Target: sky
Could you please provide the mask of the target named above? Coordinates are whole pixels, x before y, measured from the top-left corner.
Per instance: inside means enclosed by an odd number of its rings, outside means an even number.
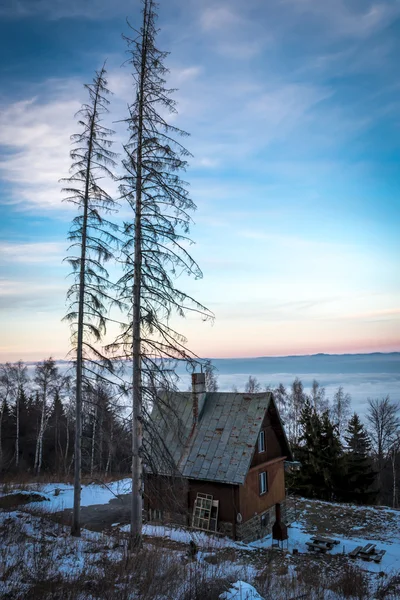
[[[190,183],[191,196],[197,206],[191,251],[204,273],[203,279],[177,282],[215,313],[214,325],[193,317],[177,321],[176,326],[188,339],[189,347],[201,356],[220,357],[400,351],[400,82],[397,65],[400,48],[400,3],[395,0],[337,0],[328,3],[317,0],[160,0],[158,47],[170,51],[168,85],[177,89],[178,114],[173,123],[191,134],[185,143],[193,156],[185,177]],[[6,0],[0,4],[0,203],[0,360],[64,358],[69,350],[69,328],[63,321],[69,269],[65,263],[68,230],[74,213],[62,200],[60,178],[69,175],[70,135],[78,130],[75,113],[86,99],[84,86],[107,58],[108,81],[113,94],[110,118],[117,129],[115,150],[119,152],[127,134],[120,123],[134,94],[121,33],[128,33],[127,17],[133,26],[140,25],[140,6],[138,0]],[[121,219],[129,214],[122,205]]]

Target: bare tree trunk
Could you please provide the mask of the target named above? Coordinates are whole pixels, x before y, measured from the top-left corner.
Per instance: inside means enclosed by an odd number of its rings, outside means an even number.
[[[135,216],[134,231],[134,272],[133,295],[133,309],[132,330],[133,334],[132,353],[133,368],[132,377],[132,484],[130,542],[132,549],[142,543],[142,487],[143,483],[141,454],[142,450],[142,391],[141,354],[140,325],[141,298],[142,240],[142,151],[143,129],[144,92],[146,73],[146,57],[148,49],[147,31],[148,27],[149,11],[148,2],[146,0],[143,13],[143,24],[142,47],[140,81],[139,86],[137,167]]]
[[[104,434],[104,428],[103,424],[104,420],[104,410],[101,406],[99,424],[98,423],[99,430],[99,438],[98,467],[100,472],[102,470],[103,462],[103,456]]]
[[[44,386],[43,393],[43,398],[41,416],[39,432],[36,444],[35,461],[35,465],[36,475],[39,475],[40,473],[42,461],[43,447],[43,439],[45,427],[46,415],[46,402],[47,390]]]
[[[395,451],[393,451],[392,458],[392,465],[393,485],[393,490],[392,503],[392,507],[395,508],[396,504],[396,479],[395,460]]]
[[[64,473],[67,474],[67,463],[69,448],[69,425],[68,412],[66,415],[66,440],[64,458],[63,463],[64,461]]]
[[[94,103],[89,142],[85,184],[84,205],[82,232],[79,286],[79,300],[77,334],[78,332],[77,349],[76,374],[75,429],[74,460],[74,499],[71,532],[72,536],[80,536],[80,512],[81,490],[81,449],[82,427],[82,401],[83,367],[83,340],[84,318],[85,283],[86,269],[86,249],[87,241],[88,209],[90,178],[93,147],[93,139],[95,127],[95,120],[99,91],[99,81]]]
[[[113,442],[113,423],[111,422],[110,440],[109,445],[108,454],[105,472],[105,475],[107,475],[111,467],[111,458]]]
[[[91,478],[93,475],[94,465],[95,445],[96,428],[97,420],[97,416],[98,406],[96,406],[94,416],[92,432],[91,456],[91,461],[90,472]]]
[[[19,403],[19,393],[18,391],[16,398],[16,432],[15,453],[15,465],[17,469],[19,465],[19,446],[20,428],[20,424]]]
[[[3,416],[5,405],[5,400],[3,400],[1,404],[0,411],[0,469],[1,471],[3,459],[2,442],[2,424]]]

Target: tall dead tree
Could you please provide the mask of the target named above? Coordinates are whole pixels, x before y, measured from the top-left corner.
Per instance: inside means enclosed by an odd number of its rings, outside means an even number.
[[[201,313],[205,319],[211,316],[207,309],[174,285],[175,277],[184,273],[198,278],[203,275],[186,248],[192,242],[188,237],[191,214],[195,207],[179,174],[186,166],[189,153],[177,139],[187,134],[166,121],[168,113],[176,113],[175,103],[171,96],[172,90],[166,88],[167,67],[163,64],[168,53],[158,50],[155,44],[157,33],[155,3],[151,0],[143,0],[142,25],[139,31],[132,29],[135,37],[125,37],[128,46],[129,62],[133,71],[134,99],[129,108],[129,115],[126,120],[129,130],[129,141],[124,145],[125,156],[123,162],[124,174],[121,186],[121,196],[127,201],[133,212],[132,219],[124,226],[125,242],[123,252],[126,273],[120,281],[121,299],[126,303],[129,317],[124,332],[116,341],[114,348],[122,346],[124,356],[130,356],[132,367],[132,475],[131,548],[141,543],[142,523],[142,461],[145,451],[143,443],[143,427],[149,426],[149,439],[154,435],[148,417],[152,405],[160,400],[157,391],[169,389],[175,385],[175,360],[192,361],[196,357],[186,348],[186,339],[171,326],[171,319],[174,315],[183,316],[189,311]]]
[[[115,165],[116,155],[111,151],[113,131],[103,125],[104,116],[108,111],[109,101],[105,65],[96,74],[92,83],[84,85],[89,95],[89,102],[83,105],[78,114],[81,132],[72,136],[75,148],[71,151],[72,165],[71,170],[72,174],[67,180],[67,186],[64,191],[68,194],[67,201],[75,205],[79,214],[74,218],[69,237],[74,254],[67,258],[73,269],[74,281],[68,292],[69,309],[65,319],[70,322],[72,331],[71,341],[76,370],[74,472],[74,503],[71,533],[76,536],[80,536],[80,510],[82,406],[84,388],[91,376],[97,375],[99,365],[104,363],[105,357],[96,345],[105,333],[108,304],[111,299],[109,291],[110,283],[104,264],[113,257],[112,243],[116,241],[115,232],[117,227],[103,216],[114,211],[116,206],[110,195],[100,184],[101,179],[114,177],[111,170]],[[107,367],[112,368],[110,361],[106,361]]]

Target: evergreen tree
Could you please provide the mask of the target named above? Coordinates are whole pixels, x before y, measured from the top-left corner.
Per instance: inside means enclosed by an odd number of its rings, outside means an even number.
[[[320,461],[324,478],[324,495],[326,500],[340,499],[342,486],[345,475],[345,468],[343,458],[343,450],[337,426],[331,422],[329,415],[329,411],[325,411],[321,417]]]
[[[323,477],[319,459],[321,432],[321,421],[317,413],[307,399],[301,412],[299,420],[299,426],[301,430],[301,434],[296,452],[296,456],[301,463],[301,469],[293,474],[290,487],[294,488],[297,492],[307,497],[320,497],[324,486]]]
[[[15,421],[7,401],[3,401],[2,417],[0,422],[2,446],[2,461],[0,465],[0,470],[5,471],[10,466],[13,456],[15,439],[13,433],[15,429]]]
[[[340,495],[341,480],[343,473],[342,448],[336,427],[331,423],[327,410],[320,416],[307,398],[299,418],[299,427],[300,433],[297,457],[301,464],[300,470],[292,475],[290,485],[293,489],[307,497],[312,497],[330,500]]]
[[[48,433],[45,446],[47,456],[51,457],[50,466],[54,473],[60,473],[63,462],[63,449],[65,445],[66,429],[66,418],[64,408],[61,399],[59,390],[56,390],[51,412],[48,423]]]
[[[31,406],[30,401],[26,393],[24,388],[21,388],[18,394],[19,420],[19,468],[22,470],[30,469],[32,465],[33,461],[35,444],[36,432],[32,425],[33,425],[31,418]]]
[[[362,504],[369,503],[375,499],[377,491],[373,489],[373,485],[376,480],[376,473],[373,468],[371,458],[371,443],[368,434],[360,420],[358,414],[354,413],[350,420],[345,434],[346,448],[346,483],[344,491],[345,498],[349,501],[354,501]]]

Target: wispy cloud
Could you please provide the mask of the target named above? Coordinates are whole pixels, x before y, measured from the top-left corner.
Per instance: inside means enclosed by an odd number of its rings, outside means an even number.
[[[109,0],[86,0],[83,2],[80,0],[71,0],[67,3],[63,0],[12,0],[11,2],[3,4],[0,8],[0,16],[15,18],[24,18],[32,16],[44,16],[50,19],[75,18],[82,17],[95,20],[102,19],[113,16],[117,13],[125,14],[127,8],[127,4],[126,0],[114,0],[110,3]]]
[[[206,31],[210,31],[221,30],[225,31],[229,28],[236,27],[243,25],[243,20],[233,8],[227,4],[223,5],[217,6],[212,6],[205,8],[200,17],[201,27]]]
[[[358,4],[349,2],[349,0],[337,0],[334,2],[317,2],[314,0],[283,0],[283,2],[289,5],[297,14],[302,13],[317,18],[319,22],[325,25],[327,32],[330,37],[337,36],[361,38],[365,38],[383,29],[399,16],[400,12],[400,7],[397,2],[390,0],[379,2],[367,0],[368,1]]]
[[[65,282],[54,282],[31,280],[27,278],[25,279],[0,279],[0,309],[9,311],[10,313],[17,310],[34,309],[41,311],[56,311],[60,314],[60,308],[63,306],[65,294]]]
[[[0,264],[10,264],[14,263],[27,264],[60,264],[65,255],[66,245],[60,242],[17,243],[5,242],[0,242]]]
[[[3,180],[12,185],[12,202],[16,204],[24,203],[40,205],[44,207],[60,206],[61,200],[59,178],[68,175],[69,165],[70,136],[76,127],[73,116],[80,107],[79,98],[81,94],[76,82],[72,80],[70,90],[66,91],[63,83],[57,93],[58,83],[53,84],[56,89],[56,97],[50,100],[36,97],[4,106],[0,112],[0,144],[3,148],[0,157],[0,173]],[[49,85],[50,90],[52,85],[51,81]]]

